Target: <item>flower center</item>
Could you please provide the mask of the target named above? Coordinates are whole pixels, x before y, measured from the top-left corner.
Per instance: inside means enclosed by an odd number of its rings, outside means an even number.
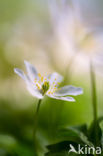
[[[48,90],[50,86],[48,81],[45,81],[42,86],[42,89],[44,95]]]
[[[50,83],[48,79],[49,79],[51,78],[46,79],[48,78],[41,76],[41,74],[38,74],[39,78],[39,80],[35,79],[34,81],[36,85],[38,91],[39,90],[43,96],[44,95],[46,94],[46,93],[51,95],[54,94],[57,89],[57,87],[59,84],[60,83],[56,83],[56,80],[58,79],[55,78],[53,83],[50,85]]]

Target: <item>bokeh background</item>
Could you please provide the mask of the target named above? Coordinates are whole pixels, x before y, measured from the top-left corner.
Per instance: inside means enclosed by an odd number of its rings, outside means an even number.
[[[24,60],[31,62],[43,76],[49,74],[55,71],[61,74],[69,76],[64,83],[79,86],[83,88],[85,94],[76,97],[76,103],[66,102],[46,98],[43,100],[39,115],[39,120],[37,138],[37,142],[40,155],[46,150],[45,145],[55,142],[56,136],[57,128],[61,126],[78,125],[86,123],[89,125],[93,118],[92,106],[90,73],[89,62],[90,55],[97,57],[98,52],[102,52],[103,12],[103,0],[78,0],[76,3],[76,0],[70,1],[68,0],[66,6],[58,0],[53,1],[45,0],[0,0],[0,156],[14,155],[21,156],[30,156],[34,155],[32,146],[32,136],[34,117],[35,110],[38,100],[30,95],[26,89],[24,82],[14,73],[14,67],[22,68],[25,72]],[[103,112],[103,104],[102,106],[103,99],[102,95],[103,89],[103,72],[101,64],[98,68],[97,65],[95,70],[98,101],[98,116],[102,116]],[[87,35],[85,41],[80,43],[78,47],[75,47],[76,42],[80,40]],[[88,38],[88,28],[91,31]],[[100,45],[98,49],[98,41]],[[75,10],[80,13],[77,14]],[[76,31],[74,34],[74,28]],[[69,10],[71,7],[72,11]]]

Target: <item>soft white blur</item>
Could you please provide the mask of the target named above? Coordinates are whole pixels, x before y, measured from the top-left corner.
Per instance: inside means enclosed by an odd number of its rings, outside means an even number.
[[[100,19],[96,21],[95,22],[95,26],[94,23],[90,22],[90,17],[88,21],[87,22],[87,18],[86,18],[83,10],[87,9],[87,6],[90,10],[90,4],[88,0],[85,6],[85,2],[71,0],[70,2],[61,0],[60,3],[56,1],[53,0],[50,4],[50,13],[52,28],[52,36],[51,47],[55,46],[54,47],[52,51],[52,54],[55,59],[56,64],[60,64],[58,66],[59,69],[59,66],[62,62],[62,70],[68,66],[69,62],[72,57],[76,57],[76,62],[73,63],[76,64],[74,65],[79,64],[80,68],[83,69],[87,66],[88,66],[88,59],[92,58],[100,52],[103,51],[103,43],[102,45],[103,39],[103,33],[101,29],[100,30],[100,25],[102,21],[102,16],[101,18],[101,22]],[[91,17],[93,16],[93,19],[99,18],[95,15],[92,14],[92,9],[91,11]],[[88,16],[88,9],[86,13]]]

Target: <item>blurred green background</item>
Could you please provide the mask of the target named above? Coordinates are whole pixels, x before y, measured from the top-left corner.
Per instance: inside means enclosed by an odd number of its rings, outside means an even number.
[[[64,74],[65,69],[71,57],[72,53],[65,53],[65,47],[62,47],[62,56],[59,52],[61,44],[55,38],[54,32],[52,28],[51,19],[48,5],[52,2],[45,0],[0,0],[0,156],[12,155],[16,155],[25,156],[33,155],[32,140],[32,136],[34,117],[35,110],[38,100],[31,96],[26,89],[24,82],[14,73],[14,68],[17,67],[25,70],[24,64],[24,60],[30,61],[38,70],[38,71],[44,75],[51,73],[54,71]],[[72,66],[70,77],[70,81],[66,81],[65,84],[70,84],[82,87],[84,90],[84,94],[76,97],[76,103],[69,102],[65,102],[46,98],[43,100],[39,115],[39,123],[38,128],[37,139],[38,147],[41,154],[44,149],[44,145],[55,142],[56,138],[55,132],[59,126],[74,125],[79,125],[85,123],[89,124],[93,118],[92,113],[91,90],[91,86],[89,68],[88,61],[83,62],[83,60],[77,59]],[[103,1],[101,0],[96,1],[96,0],[87,1],[83,0],[78,1],[83,12],[83,16],[88,24],[99,28],[103,26],[102,15],[103,17]],[[98,74],[96,71],[97,88],[98,102],[98,113],[100,117],[103,112],[102,97],[103,87],[103,79],[102,74]],[[85,61],[88,56],[83,56]],[[67,63],[65,60],[66,57]]]

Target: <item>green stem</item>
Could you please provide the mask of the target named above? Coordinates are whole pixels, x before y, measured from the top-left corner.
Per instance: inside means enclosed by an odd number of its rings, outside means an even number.
[[[91,87],[92,97],[93,111],[93,116],[95,124],[95,146],[97,143],[97,132],[98,134],[97,127],[97,115],[98,117],[97,112],[97,101],[96,88],[96,80],[94,70],[92,63],[92,60],[90,64],[90,68],[91,82]]]
[[[97,121],[97,101],[96,88],[96,80],[94,70],[92,64],[92,63],[91,61],[90,68],[91,72],[90,70],[91,76],[91,82],[92,96],[93,110],[93,112],[94,120]]]
[[[41,102],[43,100],[39,99],[36,110],[34,120],[34,129],[33,134],[34,146],[35,152],[37,152],[36,149],[36,134],[38,122],[38,116],[40,108]]]

